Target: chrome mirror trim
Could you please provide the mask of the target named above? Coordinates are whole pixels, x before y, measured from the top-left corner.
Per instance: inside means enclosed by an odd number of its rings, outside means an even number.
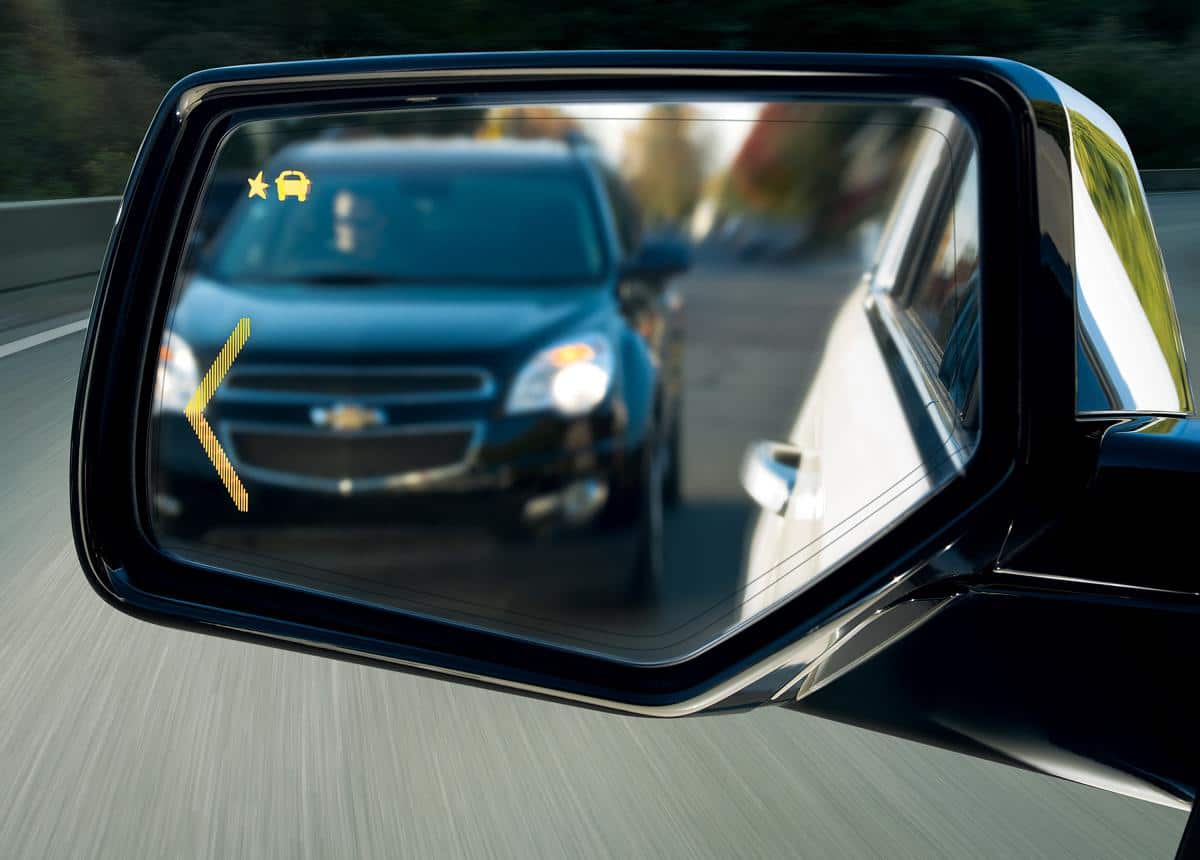
[[[1069,176],[1056,177],[1060,193],[1069,199],[1073,232],[1073,272],[1077,349],[1077,413],[1081,415],[1114,414],[1187,415],[1195,409],[1186,369],[1184,349],[1171,288],[1149,212],[1146,197],[1131,149],[1116,122],[1095,103],[1063,82],[1042,74],[1058,95],[1057,118],[1044,111],[1037,115],[1042,126],[1059,123],[1068,143]]]

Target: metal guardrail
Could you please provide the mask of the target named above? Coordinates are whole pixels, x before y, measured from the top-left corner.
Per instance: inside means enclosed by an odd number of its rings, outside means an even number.
[[[0,293],[12,292],[85,276],[96,276],[120,203],[120,197],[98,197],[28,202],[0,203]]]
[[[1147,194],[1159,192],[1184,191],[1200,190],[1200,169],[1165,169],[1163,170],[1147,170],[1141,171],[1142,183]]]

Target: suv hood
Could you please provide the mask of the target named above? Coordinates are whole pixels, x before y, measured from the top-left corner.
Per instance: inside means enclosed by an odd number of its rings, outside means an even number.
[[[459,359],[469,356],[481,358],[515,349],[533,349],[595,315],[616,315],[617,307],[613,291],[601,285],[505,286],[390,285],[342,286],[277,283],[225,285],[202,276],[192,276],[168,326],[185,339],[199,355],[211,356],[219,349],[240,317],[251,318],[251,344],[259,361],[300,361],[356,355],[358,361],[399,360],[409,357]]]

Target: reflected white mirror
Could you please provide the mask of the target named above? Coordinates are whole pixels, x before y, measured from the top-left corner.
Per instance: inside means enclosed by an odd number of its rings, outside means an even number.
[[[671,663],[703,650],[829,573],[961,471],[974,450],[979,418],[978,168],[973,135],[956,113],[925,101],[827,101],[538,104],[283,118],[242,124],[227,136],[206,186],[187,260],[175,278],[154,393],[147,487],[156,541],[179,558],[245,575],[637,664]]]

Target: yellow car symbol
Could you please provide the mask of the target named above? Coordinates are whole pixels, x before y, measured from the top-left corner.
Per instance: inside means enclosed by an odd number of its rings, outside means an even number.
[[[285,170],[280,172],[275,181],[278,198],[281,202],[290,196],[294,196],[301,202],[305,201],[311,186],[311,182],[304,173],[297,170]]]

